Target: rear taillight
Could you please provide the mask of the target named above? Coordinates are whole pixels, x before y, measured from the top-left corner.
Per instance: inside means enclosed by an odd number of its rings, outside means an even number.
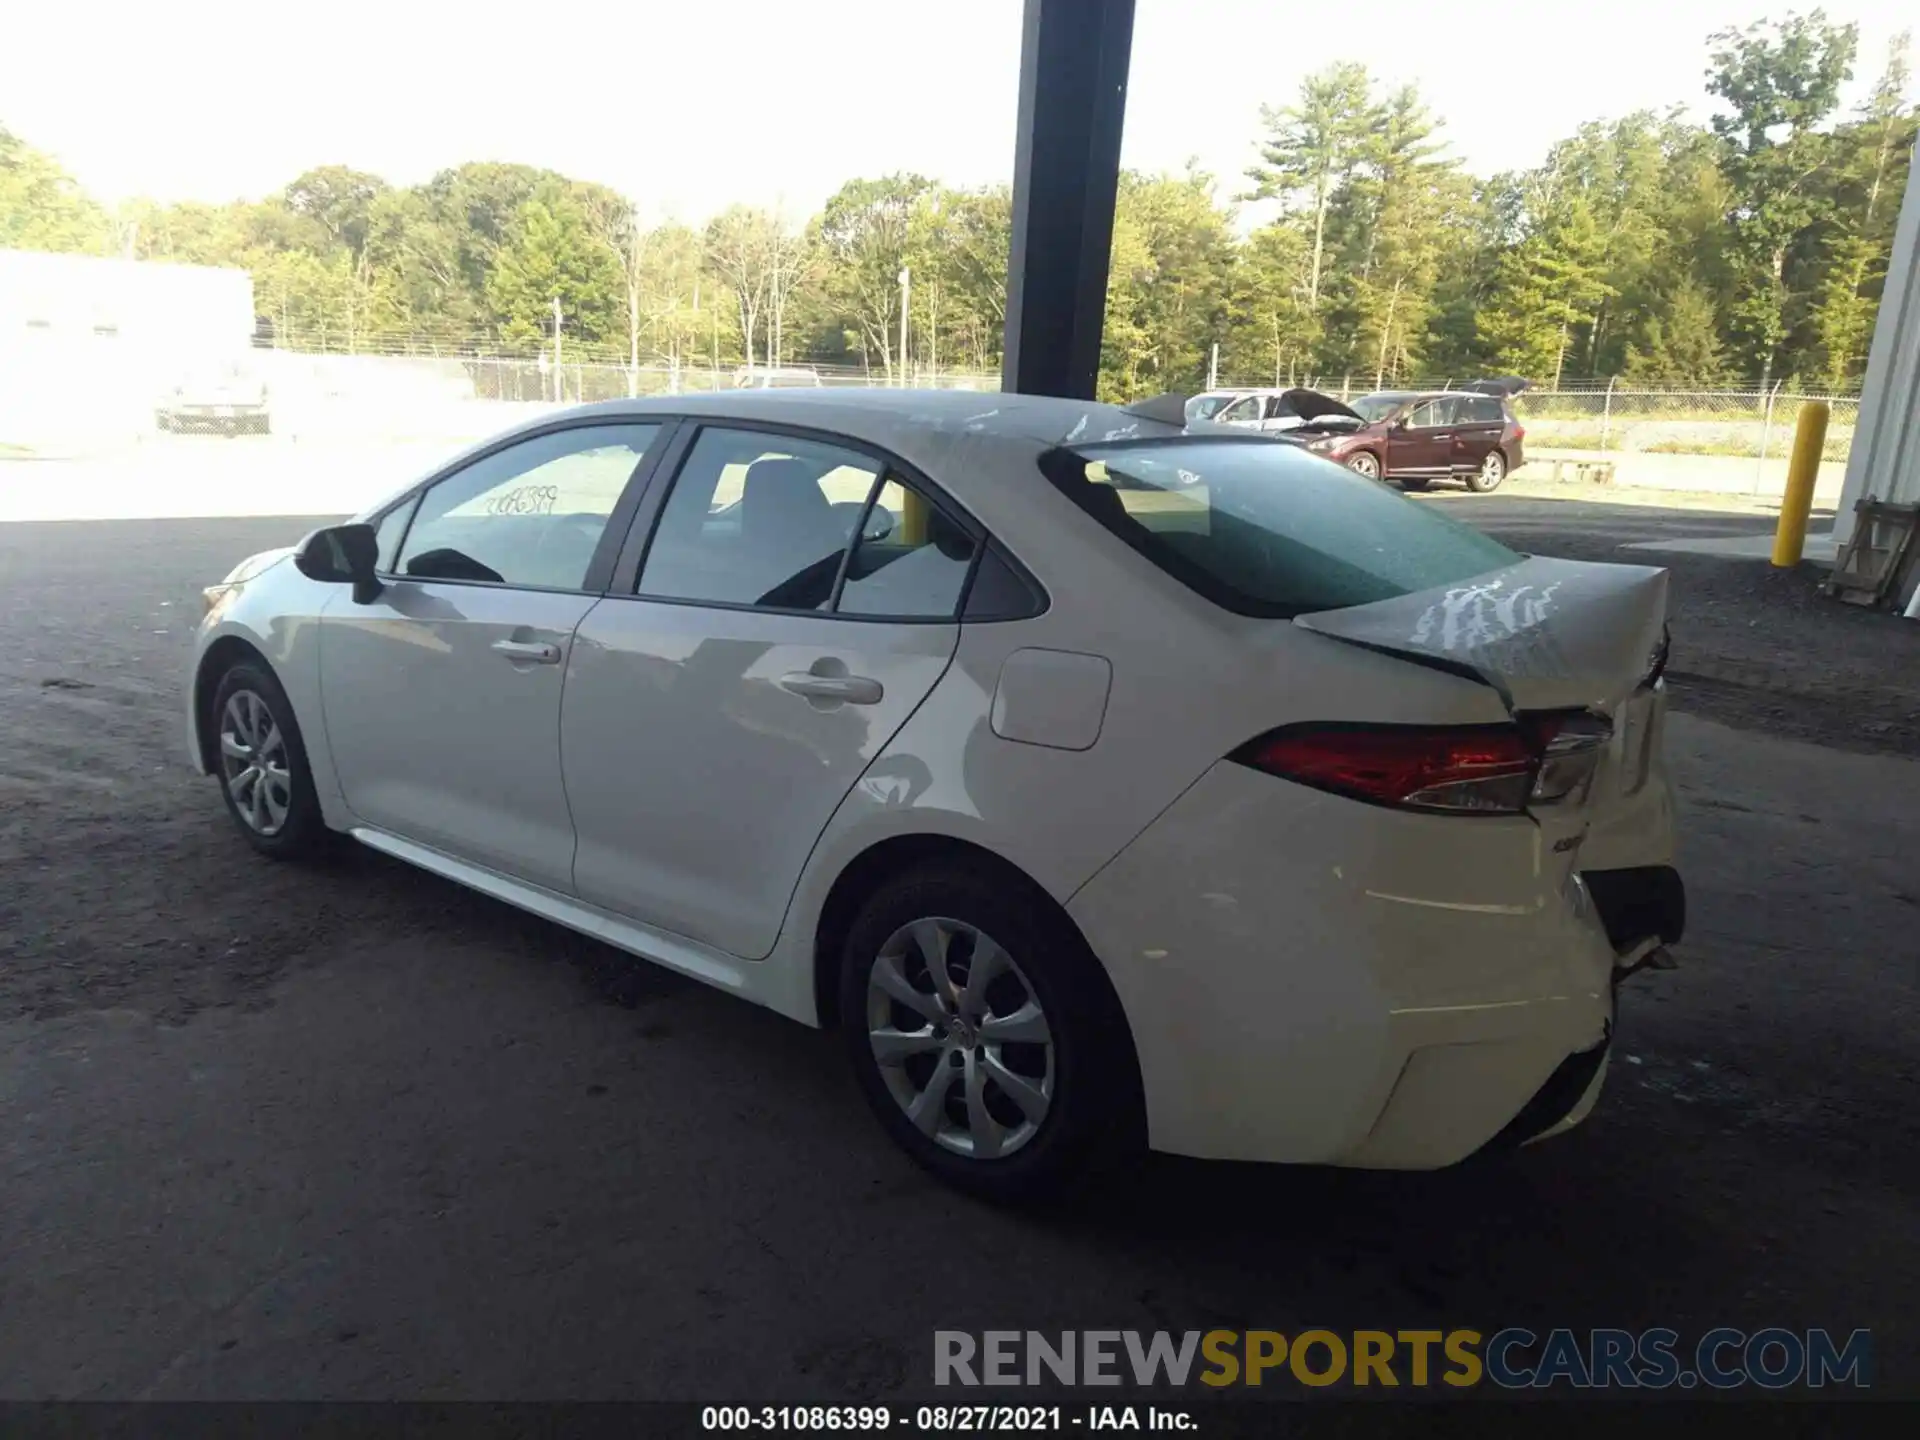
[[[1293,782],[1377,804],[1436,813],[1518,815],[1531,804],[1550,804],[1583,797],[1611,729],[1599,716],[1530,716],[1518,724],[1462,727],[1301,725],[1270,732],[1233,753],[1233,760]]]
[[[1516,422],[1514,428],[1513,439],[1516,441],[1524,440],[1526,434],[1525,427]]]
[[[1600,756],[1613,731],[1609,722],[1598,716],[1577,712],[1523,717],[1523,725],[1540,759],[1530,798],[1531,803],[1542,804],[1584,800]]]

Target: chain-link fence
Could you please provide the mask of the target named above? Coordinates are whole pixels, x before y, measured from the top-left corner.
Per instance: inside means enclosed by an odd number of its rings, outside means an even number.
[[[776,369],[708,364],[646,364],[634,367],[614,363],[562,361],[557,367],[545,358],[475,357],[458,361],[471,379],[475,398],[498,401],[572,403],[634,397],[722,391],[770,382],[782,387],[886,387],[901,383],[916,388],[998,391],[999,375],[913,366],[901,376],[855,366],[789,364]]]
[[[532,355],[384,354],[297,351],[278,347],[204,353],[163,343],[137,347],[84,338],[71,344],[2,347],[0,356],[0,453],[79,454],[115,449],[159,435],[212,430],[304,440],[471,442],[546,408],[629,397],[725,391],[743,387],[879,387],[895,385],[997,392],[999,375],[916,366],[898,374],[846,365],[788,365],[772,370],[726,363],[629,365],[606,361]]]
[[[1804,404],[1822,400],[1831,408],[1823,459],[1845,461],[1850,449],[1860,406],[1858,395],[1797,393],[1778,389],[1762,391],[1700,391],[1614,388],[1602,391],[1578,390],[1527,391],[1515,398],[1514,410],[1525,424],[1532,447],[1652,454],[1714,455],[1766,459],[1786,454]]]
[[[1849,453],[1859,410],[1859,394],[1802,392],[1779,386],[1766,389],[1700,389],[1628,387],[1615,380],[1564,380],[1554,388],[1528,388],[1511,401],[1515,414],[1527,427],[1529,450],[1559,449],[1605,453],[1696,455],[1772,459],[1788,452],[1802,405],[1817,400],[1829,404],[1830,418],[1822,459],[1843,462]],[[1435,376],[1389,384],[1390,391],[1445,390],[1475,377]],[[1347,379],[1314,387],[1345,400],[1372,392],[1375,387]]]

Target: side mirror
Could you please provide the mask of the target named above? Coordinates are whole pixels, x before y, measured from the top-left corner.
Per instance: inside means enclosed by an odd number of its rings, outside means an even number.
[[[383,588],[376,575],[378,556],[378,539],[374,528],[366,524],[348,524],[315,530],[299,546],[294,557],[295,567],[309,578],[322,583],[352,584],[355,604],[369,604],[380,594]]]

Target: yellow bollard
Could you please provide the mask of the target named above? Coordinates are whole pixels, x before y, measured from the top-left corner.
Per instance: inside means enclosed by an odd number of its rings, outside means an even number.
[[[927,503],[914,491],[903,491],[902,512],[898,542],[909,545],[924,545],[927,540]]]
[[[1792,568],[1800,563],[1829,417],[1829,405],[1821,401],[1808,401],[1801,404],[1772,555],[1773,567]]]

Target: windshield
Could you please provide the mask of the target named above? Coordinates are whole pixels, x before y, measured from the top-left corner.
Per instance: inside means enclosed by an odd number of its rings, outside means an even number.
[[[1384,392],[1357,398],[1349,402],[1350,407],[1369,423],[1374,423],[1385,419],[1412,397],[1399,393]]]
[[[1211,420],[1237,397],[1227,395],[1202,395],[1188,400],[1185,409],[1186,419],[1190,422],[1198,420]]]
[[[1241,441],[1182,437],[1054,450],[1041,459],[1042,470],[1063,493],[1159,568],[1224,608],[1247,615],[1279,618],[1370,603],[1472,578],[1519,562],[1519,554],[1429,507],[1288,444],[1256,439]]]

